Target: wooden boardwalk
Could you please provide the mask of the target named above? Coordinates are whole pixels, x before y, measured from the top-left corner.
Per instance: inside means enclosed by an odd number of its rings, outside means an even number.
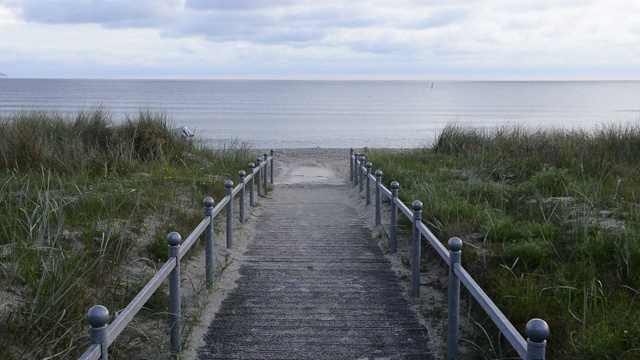
[[[404,295],[404,291],[391,266],[359,219],[346,186],[307,185],[276,187],[270,199],[264,201],[262,214],[256,225],[254,238],[249,245],[240,269],[239,285],[223,302],[205,337],[206,345],[198,350],[199,359],[433,359],[427,332]]]

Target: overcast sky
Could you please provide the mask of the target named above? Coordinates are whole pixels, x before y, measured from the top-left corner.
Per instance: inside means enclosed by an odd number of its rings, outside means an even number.
[[[0,72],[16,78],[352,78],[465,79],[640,79],[640,1],[624,0],[282,0],[0,0]]]

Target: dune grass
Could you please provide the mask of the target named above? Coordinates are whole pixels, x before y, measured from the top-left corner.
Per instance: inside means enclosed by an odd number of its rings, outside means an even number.
[[[238,170],[246,167],[253,157],[249,148],[238,142],[223,150],[213,150],[202,147],[195,141],[176,137],[165,114],[144,111],[117,121],[103,108],[68,117],[38,112],[17,114],[0,120],[0,320],[0,358],[75,358],[86,349],[88,342],[86,315],[89,308],[98,303],[106,306],[113,313],[124,308],[151,277],[157,264],[167,257],[166,234],[173,230],[187,235],[202,219],[202,200],[208,195],[220,200],[225,194],[224,179],[236,181]],[[129,358],[137,352],[154,353],[143,344],[152,343],[153,331],[142,321],[123,334],[110,350],[112,358]],[[145,313],[153,321],[166,322],[167,300],[155,295]]]
[[[547,321],[551,328],[547,354],[549,358],[576,359],[640,359],[640,197],[640,125],[604,126],[592,131],[570,130],[528,130],[517,127],[505,127],[488,130],[462,128],[453,124],[444,129],[434,145],[397,154],[371,150],[366,159],[384,172],[385,182],[398,181],[401,186],[401,196],[406,203],[418,199],[424,202],[423,219],[445,244],[450,237],[457,236],[464,240],[463,263],[517,328],[522,330],[529,319],[539,317]],[[514,353],[480,311],[472,311],[481,337],[468,340],[477,345],[478,358],[510,358]]]

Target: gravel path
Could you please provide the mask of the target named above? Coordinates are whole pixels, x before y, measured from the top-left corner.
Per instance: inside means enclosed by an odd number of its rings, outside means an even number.
[[[268,199],[262,199],[258,216],[251,226],[247,242],[240,250],[244,252],[235,262],[233,285],[222,292],[224,296],[211,311],[212,320],[197,352],[199,359],[432,359],[433,355],[427,329],[405,296],[405,291],[392,268],[392,264],[383,254],[354,206],[357,193],[348,184],[348,150],[305,149],[279,151],[276,156],[276,181]]]

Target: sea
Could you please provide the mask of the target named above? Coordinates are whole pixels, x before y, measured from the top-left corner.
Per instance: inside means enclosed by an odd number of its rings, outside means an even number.
[[[193,131],[199,139],[211,146],[225,146],[230,143],[242,142],[259,149],[275,148],[409,148],[431,145],[448,124],[477,129],[493,129],[505,126],[516,126],[535,129],[589,129],[616,124],[637,124],[640,119],[640,81],[374,81],[266,80],[135,80],[18,79],[4,78],[0,80],[0,119],[6,119],[17,113],[35,111],[55,112],[65,116],[101,108],[110,112],[115,123],[137,115],[140,111],[163,112],[173,127],[185,126]]]

